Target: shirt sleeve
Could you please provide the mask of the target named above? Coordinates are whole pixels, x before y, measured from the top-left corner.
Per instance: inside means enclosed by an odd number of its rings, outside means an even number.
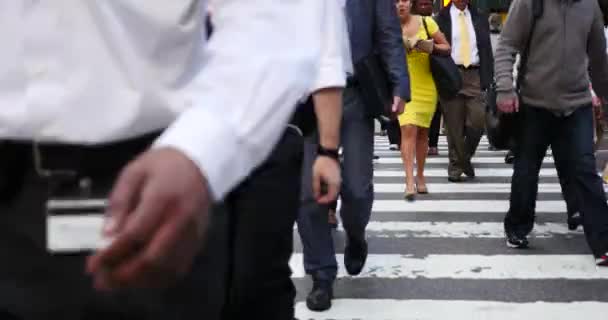
[[[515,57],[518,53],[522,52],[526,44],[528,35],[532,26],[532,20],[533,16],[531,2],[524,0],[514,0],[511,4],[507,18],[502,28],[495,54],[495,61],[494,65],[497,90],[501,92],[512,92],[514,89],[514,71]]]
[[[346,83],[346,73],[352,69],[350,59],[350,53],[345,45],[344,39],[347,38],[345,16],[344,10],[342,9],[337,1],[328,1],[324,1],[323,20],[319,32],[322,36],[320,63],[320,69],[311,91],[314,92],[325,88],[340,87],[344,87]]]
[[[589,58],[590,76],[593,88],[598,97],[604,99],[608,99],[608,56],[606,53],[606,40],[604,30],[604,23],[602,13],[598,3],[595,1],[595,7],[594,18],[588,38],[588,46],[587,51]]]
[[[433,18],[429,17],[424,17],[425,21],[426,21],[428,30],[431,36],[432,36],[439,31],[440,31],[438,25]]]
[[[218,201],[222,199],[268,156],[284,131],[298,100],[310,90],[317,75],[320,46],[318,29],[305,26],[320,25],[320,0],[261,1],[235,0],[216,2],[213,11],[214,33],[204,51],[204,62],[199,72],[190,79],[188,85],[194,92],[190,105],[156,142],[154,147],[170,147],[181,151],[195,163],[206,178],[213,198]]]

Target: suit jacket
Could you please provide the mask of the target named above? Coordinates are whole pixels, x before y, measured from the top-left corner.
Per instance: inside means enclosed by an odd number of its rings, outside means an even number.
[[[487,15],[481,13],[473,6],[469,5],[468,9],[469,9],[473,23],[476,36],[478,52],[479,52],[480,64],[479,69],[481,86],[482,90],[488,89],[494,81],[494,63],[492,46],[490,36],[489,20]],[[435,18],[440,29],[445,35],[450,45],[452,41],[452,24],[450,10],[453,4],[452,4],[442,9]]]
[[[366,57],[374,52],[379,52],[387,68],[394,94],[407,101],[411,100],[410,85],[404,46],[400,24],[393,0],[346,0],[346,10],[351,48],[352,62],[356,64]]]

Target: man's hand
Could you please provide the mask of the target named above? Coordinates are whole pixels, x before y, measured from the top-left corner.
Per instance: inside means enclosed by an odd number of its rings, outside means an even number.
[[[394,100],[393,102],[392,109],[391,109],[394,114],[398,115],[402,114],[405,110],[405,103],[400,97],[396,96],[394,96]]]
[[[341,182],[340,166],[336,160],[326,156],[318,156],[313,165],[312,185],[313,189],[313,194],[316,200],[320,204],[328,204],[336,199],[340,190]],[[327,184],[327,194],[322,194],[322,184]]]
[[[497,99],[497,106],[499,111],[504,113],[508,113],[519,112],[519,100],[515,94],[513,93],[503,94],[505,93],[499,93]]]
[[[102,290],[137,287],[160,287],[168,285],[190,270],[192,262],[202,245],[209,220],[210,197],[206,180],[194,163],[182,153],[173,149],[166,148],[148,151],[126,167],[119,177],[109,199],[109,210],[104,233],[114,239],[108,247],[96,253],[87,260],[87,272],[93,276],[95,288]]]
[[[594,95],[592,98],[592,103],[593,107],[597,108],[602,106],[602,102],[601,98],[598,98],[600,97]]]

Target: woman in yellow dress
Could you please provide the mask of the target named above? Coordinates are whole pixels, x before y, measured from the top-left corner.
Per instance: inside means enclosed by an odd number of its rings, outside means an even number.
[[[407,61],[409,72],[412,99],[406,106],[404,113],[399,116],[402,140],[401,153],[406,173],[406,183],[405,198],[409,201],[414,201],[416,193],[424,194],[428,193],[424,173],[424,167],[428,150],[428,132],[437,105],[438,95],[430,68],[429,54],[435,54],[450,55],[450,45],[434,20],[430,17],[424,17],[414,14],[419,7],[432,5],[431,0],[396,0],[396,4],[401,23],[404,42],[407,52]],[[416,158],[417,168],[416,178],[414,178],[414,158]]]

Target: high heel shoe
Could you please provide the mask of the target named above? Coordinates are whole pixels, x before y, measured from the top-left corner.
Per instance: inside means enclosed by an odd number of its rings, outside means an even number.
[[[416,189],[418,194],[427,194],[429,193],[426,184],[420,184],[416,183]]]
[[[409,201],[407,202],[411,202],[415,201],[415,199],[417,192],[415,188],[411,188],[414,190],[412,191],[408,191],[407,185],[406,188],[404,196],[405,200]]]

